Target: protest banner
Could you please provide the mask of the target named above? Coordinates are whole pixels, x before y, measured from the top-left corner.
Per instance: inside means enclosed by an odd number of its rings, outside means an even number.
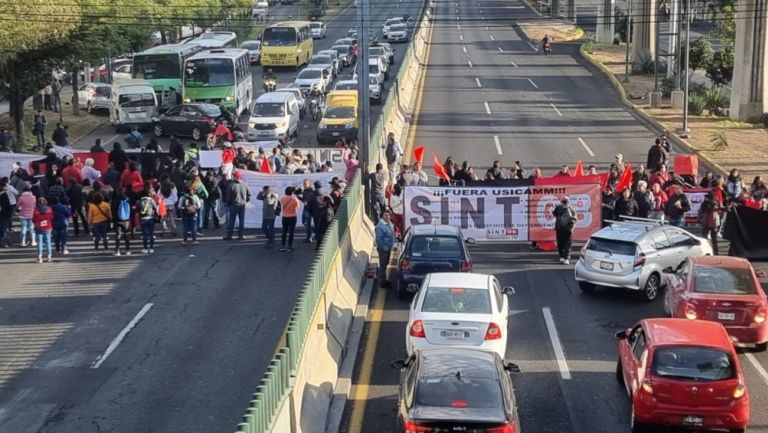
[[[707,193],[711,191],[711,189],[703,188],[686,188],[682,190],[686,196],[689,200],[691,209],[687,212],[686,212],[684,217],[686,222],[691,223],[696,223],[698,220],[698,212],[705,197]]]
[[[200,167],[205,168],[219,168],[222,163],[222,150],[200,150],[199,155]]]
[[[246,183],[251,193],[251,202],[246,206],[245,225],[246,228],[261,228],[262,220],[262,211],[263,203],[256,198],[265,185],[269,185],[272,189],[279,197],[283,196],[286,188],[292,186],[299,189],[303,188],[303,183],[304,179],[310,179],[312,182],[319,181],[323,184],[323,193],[331,193],[330,182],[333,177],[342,177],[344,173],[332,172],[324,172],[294,175],[266,174],[252,171],[240,170],[242,177],[242,181]],[[277,217],[275,227],[281,227],[281,218]],[[301,226],[301,216],[303,205],[298,214],[299,218],[298,225]]]
[[[36,155],[13,153],[0,152],[0,177],[10,176],[14,163],[18,162],[25,170],[29,168],[30,163],[41,158],[40,155]]]
[[[554,239],[554,219],[551,213],[562,195],[569,196],[578,216],[575,239],[585,240],[600,227],[601,196],[599,183],[531,186],[527,185],[450,187],[409,186],[404,189],[405,227],[417,224],[446,224],[460,227],[465,237],[472,237],[479,241],[510,241],[549,240]]]

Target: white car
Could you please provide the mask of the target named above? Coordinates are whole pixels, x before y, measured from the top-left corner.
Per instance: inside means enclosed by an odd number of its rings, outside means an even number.
[[[89,113],[96,109],[101,109],[108,110],[110,105],[111,87],[109,84],[95,83],[82,84],[78,89],[78,103],[80,107],[85,107]]]
[[[329,68],[312,68],[308,67],[299,72],[294,81],[294,86],[300,89],[306,96],[312,89],[325,93],[331,78],[331,74]]]
[[[324,56],[329,56],[333,62],[334,70],[336,75],[342,71],[343,65],[339,58],[339,55],[337,51],[332,49],[322,50],[317,52],[317,55]]]
[[[398,23],[390,26],[388,31],[387,38],[390,42],[408,42],[408,26],[404,23]]]
[[[258,64],[260,61],[260,57],[261,41],[257,40],[248,40],[241,43],[240,48],[245,49],[249,51],[249,60],[251,64]]]
[[[402,17],[396,17],[394,18],[387,19],[383,25],[382,30],[383,37],[388,40],[388,34],[391,26],[395,24],[405,23]]]
[[[302,119],[306,111],[306,101],[300,89],[296,87],[292,84],[291,84],[286,87],[277,89],[276,92],[288,92],[294,94],[298,104],[301,114]]]
[[[427,275],[411,304],[408,323],[405,331],[407,351],[409,356],[418,350],[450,346],[477,349],[495,352],[503,359],[506,352],[509,303],[506,294],[513,292],[512,287],[502,288],[497,279],[492,275],[472,273],[433,273]]]
[[[337,73],[336,65],[335,63],[330,55],[324,55],[316,54],[311,57],[307,67],[314,68],[328,68],[331,70],[332,76],[335,80]]]
[[[310,23],[310,28],[313,39],[323,39],[327,37],[327,29],[326,25],[321,22],[315,21]]]
[[[369,97],[372,103],[376,104],[380,104],[382,99],[383,89],[382,83],[381,83],[374,77],[369,77]],[[355,75],[353,80],[341,80],[336,83],[333,90],[357,90],[357,76]]]

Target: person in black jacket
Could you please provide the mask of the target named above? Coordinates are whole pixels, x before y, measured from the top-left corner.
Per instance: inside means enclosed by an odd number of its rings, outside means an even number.
[[[13,211],[14,207],[11,200],[10,192],[5,189],[8,184],[8,179],[3,177],[0,181],[0,248],[8,248],[9,244],[7,235],[10,222],[13,216]]]
[[[662,145],[662,140],[657,138],[654,145],[650,147],[649,151],[648,151],[646,167],[653,173],[659,171],[662,165],[666,164],[667,160],[667,152]]]
[[[126,163],[128,162],[128,158],[125,152],[122,148],[122,144],[116,141],[113,145],[113,149],[110,153],[108,158],[109,162],[114,164],[115,169],[122,174],[126,167]]]
[[[203,221],[202,222],[203,229],[208,229],[209,217],[212,215],[213,222],[216,229],[220,228],[220,220],[217,209],[219,200],[221,197],[219,185],[219,179],[213,170],[208,170],[205,177],[203,179],[203,184],[208,192],[208,196],[204,201]]]
[[[667,217],[670,225],[681,227],[683,227],[685,213],[691,210],[690,202],[684,193],[682,185],[674,185],[674,193],[670,196],[666,206],[665,211]]]
[[[601,214],[602,223],[602,227],[605,227],[609,225],[606,221],[614,219],[614,206],[617,198],[614,192],[614,185],[609,184],[602,193]]]
[[[169,152],[172,158],[178,161],[184,161],[184,148],[182,143],[178,139],[175,134],[171,133],[170,136]]]
[[[317,241],[316,250],[319,250],[323,238],[335,216],[333,208],[333,199],[328,194],[321,197],[322,204],[320,210],[320,219],[318,220]]]
[[[74,233],[75,237],[79,235],[79,229],[78,218],[82,221],[84,233],[89,233],[89,229],[86,216],[84,212],[85,208],[85,198],[82,185],[72,181],[67,191],[67,195],[71,209],[71,213],[73,222]]]
[[[630,217],[638,217],[638,204],[632,196],[631,189],[626,188],[622,191],[622,195],[616,201],[614,207],[614,220],[620,220],[627,216]]]
[[[648,191],[647,182],[642,180],[638,182],[637,189],[634,193],[634,199],[637,204],[638,208],[638,216],[641,218],[648,218],[650,212],[653,207],[654,203],[654,198],[653,194],[649,189]]]

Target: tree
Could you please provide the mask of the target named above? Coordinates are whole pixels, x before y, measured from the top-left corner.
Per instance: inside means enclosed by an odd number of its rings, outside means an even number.
[[[711,32],[711,36],[720,40],[725,45],[732,48],[735,46],[736,24],[735,10],[733,4],[724,4],[717,16],[714,29]]]
[[[693,42],[690,47],[689,64],[690,68],[693,70],[699,69],[704,67],[711,61],[714,51],[711,43],[708,38],[702,37]]]
[[[76,29],[80,22],[81,7],[79,2],[75,0],[58,0],[49,2],[29,1],[4,1],[0,13],[0,63],[11,61],[17,54],[36,49],[66,36]]]
[[[714,52],[712,59],[706,66],[707,75],[716,85],[721,86],[726,84],[732,81],[735,58],[733,50],[729,48],[725,47]]]

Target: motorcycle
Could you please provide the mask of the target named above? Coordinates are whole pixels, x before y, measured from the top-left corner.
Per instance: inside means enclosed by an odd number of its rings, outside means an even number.
[[[270,78],[268,79],[263,80],[263,85],[264,91],[268,93],[271,92],[275,92],[277,83],[276,79]]]
[[[309,110],[312,116],[313,121],[317,121],[318,119],[322,117],[321,98],[320,100],[321,95],[320,92],[310,92]]]
[[[550,43],[547,43],[543,44],[543,50],[546,56],[548,56],[551,52],[551,45]]]

